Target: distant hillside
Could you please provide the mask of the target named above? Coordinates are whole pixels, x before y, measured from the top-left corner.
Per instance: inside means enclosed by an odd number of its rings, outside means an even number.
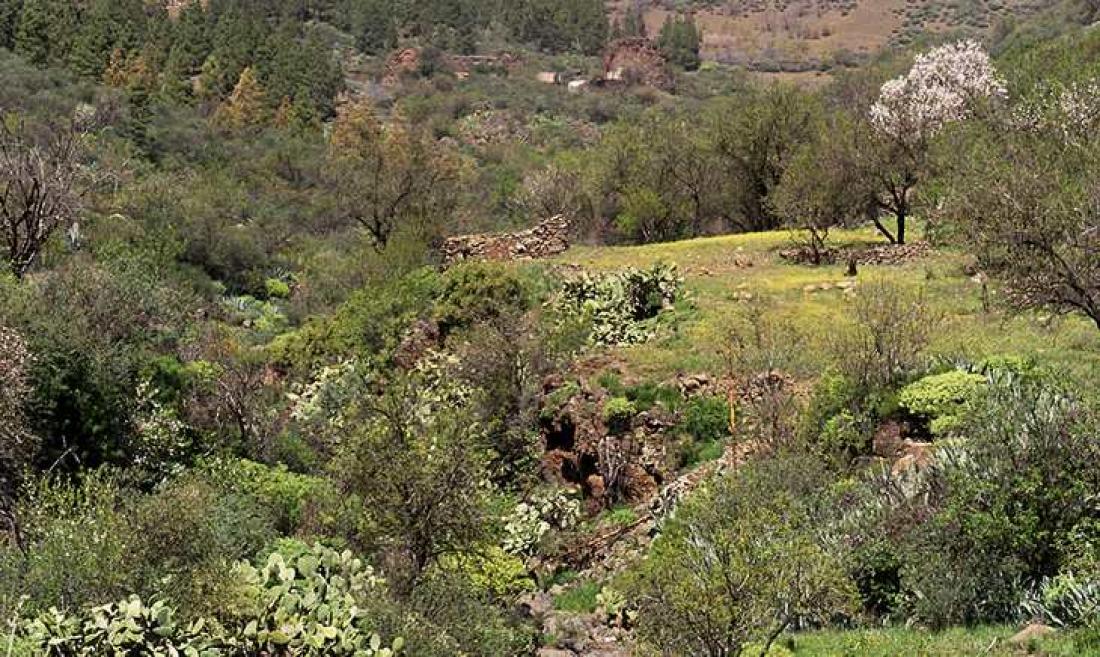
[[[613,0],[610,4],[614,15],[622,15],[629,6],[640,3],[650,35],[656,35],[667,17],[688,4],[695,12],[695,18],[704,34],[702,57],[707,60],[744,65],[759,71],[801,72],[821,68],[828,64],[849,62],[887,46],[905,46],[927,34],[958,32],[980,35],[990,34],[1003,21],[1031,15],[1053,5],[1052,0],[696,0],[685,3],[671,0]]]

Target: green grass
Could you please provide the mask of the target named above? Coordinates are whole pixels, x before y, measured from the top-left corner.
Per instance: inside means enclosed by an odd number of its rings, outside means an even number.
[[[1039,657],[1098,657],[1100,650],[1077,645],[1077,635],[1063,632],[1039,639],[1028,645],[1019,646],[1008,643],[1007,639],[1014,635],[1019,628],[993,626],[974,628],[954,628],[941,632],[934,632],[906,629],[886,629],[816,632],[793,635],[793,654],[797,657],[1012,657],[1028,655]]]
[[[605,517],[607,522],[614,525],[625,527],[637,522],[638,518],[637,514],[634,509],[628,506],[617,506],[607,512]]]
[[[554,606],[555,610],[577,613],[593,613],[597,607],[596,598],[602,588],[599,583],[590,581],[578,583],[554,598]]]
[[[688,302],[678,304],[678,321],[649,343],[614,350],[614,358],[624,365],[624,378],[661,381],[683,372],[724,373],[723,347],[729,342],[730,319],[743,308],[745,292],[766,301],[810,340],[800,356],[796,374],[812,378],[828,364],[826,348],[832,326],[846,313],[848,301],[840,290],[806,292],[806,286],[844,280],[844,265],[801,266],[784,263],[775,252],[791,244],[788,232],[781,231],[713,237],[631,247],[575,247],[555,259],[597,270],[649,266],[658,261],[676,262],[684,276]],[[1061,368],[1080,381],[1095,384],[1100,373],[1100,332],[1081,316],[1050,317],[1048,313],[1016,313],[998,307],[995,293],[991,311],[983,309],[981,290],[963,271],[964,255],[943,250],[918,261],[898,266],[860,266],[858,281],[886,278],[903,284],[922,287],[932,308],[940,314],[928,357],[980,359],[987,356],[1012,354],[1031,357],[1046,365]],[[872,229],[837,231],[835,244],[879,244],[883,241]]]

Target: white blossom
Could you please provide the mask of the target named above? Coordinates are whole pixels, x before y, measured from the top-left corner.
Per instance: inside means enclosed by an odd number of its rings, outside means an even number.
[[[1048,84],[1041,86],[1038,92],[1015,108],[1010,118],[1010,127],[1019,130],[1052,134],[1067,145],[1083,145],[1089,143],[1100,130],[1100,78],[1067,84]]]
[[[917,57],[911,69],[906,75],[886,82],[881,88],[879,97],[870,110],[871,120],[875,127],[893,138],[909,143],[918,143],[931,137],[947,123],[967,118],[973,110],[975,100],[986,98],[1004,98],[1007,94],[1005,82],[996,72],[988,55],[976,41],[967,40],[938,47]]]

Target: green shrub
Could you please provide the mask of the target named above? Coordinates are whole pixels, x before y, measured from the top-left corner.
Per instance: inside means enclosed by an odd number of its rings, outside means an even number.
[[[811,489],[822,484],[806,474],[812,466],[804,459],[786,458],[755,461],[723,476],[685,500],[666,521],[643,561],[628,577],[628,595],[638,606],[637,627],[639,636],[657,649],[670,654],[740,654],[745,644],[764,640],[774,631],[782,632],[799,618],[803,622],[824,622],[852,611],[856,590],[821,539]]]
[[[470,584],[475,594],[489,594],[495,599],[510,599],[521,593],[532,590],[536,587],[522,559],[495,546],[491,546],[472,553],[444,558],[439,565],[444,570],[459,572]]]
[[[602,413],[602,417],[605,425],[610,433],[621,433],[630,429],[631,423],[637,411],[633,403],[627,399],[622,397],[614,397],[606,400]]]
[[[290,287],[288,283],[282,280],[276,279],[266,279],[264,283],[266,293],[268,298],[279,299],[284,299],[290,296]]]
[[[9,541],[0,546],[0,603],[13,604],[24,594],[28,597],[23,611],[33,613],[63,601],[68,606],[77,607],[120,597],[138,588],[145,565],[141,557],[142,539],[129,518],[130,503],[115,477],[102,472],[90,472],[80,481],[42,480],[32,486],[16,508],[16,517],[20,518],[24,551]]]
[[[626,388],[625,396],[633,402],[638,411],[646,411],[659,404],[669,411],[675,411],[681,404],[683,398],[678,388],[650,382],[646,382]]]
[[[1100,488],[1100,446],[1095,439],[1100,425],[1096,412],[1060,393],[1052,382],[1040,385],[1008,375],[994,378],[967,414],[961,431],[968,439],[947,444],[936,451],[936,470],[917,481],[909,499],[928,499],[918,515],[925,519],[906,534],[899,554],[905,562],[902,571],[903,588],[910,593],[913,615],[919,620],[935,625],[1006,620],[1015,617],[1025,583],[1056,576],[1077,564],[1082,544],[1096,544],[1095,505],[1089,502]],[[907,506],[897,512],[912,518],[913,509]]]
[[[628,506],[618,506],[608,511],[605,517],[608,523],[619,526],[629,526],[636,522],[638,518],[634,509]]]
[[[945,436],[957,431],[963,421],[963,417],[968,407],[976,398],[986,383],[984,375],[955,370],[940,374],[927,376],[907,386],[900,391],[898,398],[900,406],[913,414],[926,419],[929,423],[929,429],[933,436]]]
[[[682,417],[679,427],[696,441],[702,443],[723,441],[730,436],[730,408],[728,400],[720,396],[694,397],[685,404],[682,413]]]
[[[877,418],[888,416],[888,409],[880,405],[881,394],[860,389],[849,377],[834,373],[826,373],[815,383],[808,408],[800,420],[799,434],[804,443],[821,453],[841,467],[845,466],[854,458],[866,452],[869,446],[872,432]]]
[[[271,511],[281,532],[289,534],[294,532],[301,524],[306,507],[311,502],[335,495],[331,482],[325,478],[290,472],[285,465],[269,466],[245,459],[213,461],[207,466],[209,477],[225,490],[252,496],[264,503]]]
[[[719,458],[723,453],[726,440],[730,437],[730,410],[728,400],[719,396],[706,396],[689,399],[681,410],[679,429],[686,439],[681,443],[679,459],[681,466],[685,467]]]
[[[553,600],[555,610],[577,613],[592,613],[598,608],[597,597],[601,590],[601,585],[596,582],[588,581],[575,584],[559,595]]]
[[[443,275],[441,289],[433,310],[433,317],[438,323],[443,335],[483,322],[518,316],[530,309],[535,303],[535,287],[530,278],[526,278],[512,266],[496,263],[472,262],[455,265]]]
[[[270,350],[275,360],[303,371],[312,372],[339,360],[354,357],[377,357],[384,361],[389,358],[400,342],[406,330],[416,318],[427,315],[442,286],[439,275],[431,269],[422,268],[381,284],[376,283],[356,291],[332,316],[311,321],[298,330],[284,335],[273,341]]]

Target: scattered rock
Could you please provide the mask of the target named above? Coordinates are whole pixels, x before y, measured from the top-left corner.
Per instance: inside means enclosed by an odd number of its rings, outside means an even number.
[[[1031,640],[1040,638],[1056,632],[1055,628],[1039,623],[1032,623],[1025,627],[1016,634],[1009,638],[1008,642],[1015,645],[1024,645],[1030,642]]]
[[[605,81],[616,82],[627,84],[642,84],[666,91],[673,90],[675,81],[664,54],[645,37],[635,37],[616,40],[609,45],[605,54],[603,64]]]
[[[540,620],[553,610],[553,598],[549,593],[541,592],[534,592],[522,595],[517,601],[517,606],[521,615],[535,619]]]
[[[847,262],[847,275],[852,276],[858,265],[898,265],[927,256],[931,251],[931,245],[922,241],[901,245],[881,245],[868,248],[864,247],[856,247],[845,249],[828,249],[817,255],[811,249],[804,247],[791,248],[779,251],[779,258],[794,264],[812,265]]]
[[[886,458],[892,458],[896,456],[901,448],[902,444],[902,427],[897,421],[887,421],[878,427],[872,440],[872,453],[876,456]]]
[[[544,618],[542,626],[544,635],[554,637],[558,648],[571,650],[578,653],[582,653],[590,646],[592,629],[600,624],[598,617],[593,614],[576,614],[567,612],[553,611]]]
[[[538,650],[535,657],[576,657],[576,653],[569,650],[565,650],[556,648],[543,647]]]
[[[895,477],[906,472],[921,470],[928,467],[933,461],[934,457],[933,452],[934,448],[931,443],[917,442],[907,439],[902,442],[898,452],[900,456],[894,464],[891,471]]]

